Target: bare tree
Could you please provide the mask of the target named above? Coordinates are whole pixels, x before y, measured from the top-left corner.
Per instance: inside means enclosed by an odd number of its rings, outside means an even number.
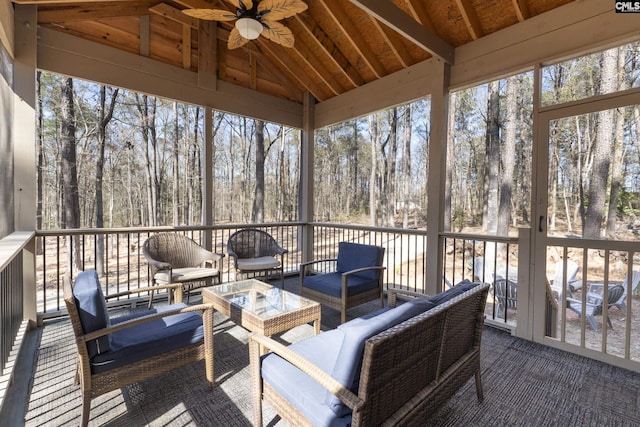
[[[180,225],[179,208],[180,203],[179,180],[179,138],[179,127],[178,104],[177,102],[173,102],[174,122],[174,129],[173,148],[172,152],[173,156],[172,167],[172,209],[173,225]]]
[[[499,94],[499,81],[493,81],[488,84],[487,124],[485,142],[486,146],[485,157],[485,181],[484,185],[485,199],[484,206],[486,207],[484,216],[483,225],[487,232],[491,234],[496,233],[497,229],[498,189],[498,181],[500,154],[499,144],[500,140]]]
[[[256,179],[255,192],[252,213],[252,221],[260,223],[264,221],[264,188],[265,184],[264,171],[265,156],[264,133],[264,122],[260,120],[256,120],[256,136],[255,157]]]
[[[61,159],[63,187],[64,193],[64,228],[71,228],[75,229],[80,227],[80,218],[76,155],[75,119],[74,108],[73,79],[67,77],[62,84],[61,93],[61,126],[62,154]],[[74,266],[78,269],[82,268],[80,261],[80,253],[79,236],[75,235],[68,240],[68,264],[70,269]]]
[[[506,111],[505,132],[504,145],[501,158],[503,170],[500,176],[500,188],[497,231],[497,235],[508,235],[510,221],[513,190],[513,182],[516,151],[517,98],[518,83],[516,76],[512,76],[507,79],[506,102]]]
[[[452,195],[454,190],[453,185],[453,170],[455,163],[454,157],[455,149],[455,114],[456,108],[457,92],[452,92],[449,96],[449,101],[450,109],[448,118],[446,156],[445,169],[445,183],[444,216],[444,231],[451,231],[452,215]]]
[[[377,160],[379,135],[376,114],[369,115],[369,126],[371,150],[371,169],[370,176],[369,199],[370,225],[373,226],[377,226],[378,211],[377,206],[376,188],[378,187],[378,181],[377,177],[378,173],[378,158]]]
[[[109,122],[113,119],[114,110],[118,93],[118,89],[114,89],[111,94],[111,100],[108,106],[106,104],[106,86],[100,85],[100,104],[99,115],[98,138],[98,156],[96,162],[96,196],[95,200],[96,218],[96,228],[104,228],[103,184],[104,167],[105,161],[106,132]],[[104,275],[104,235],[97,235],[96,250],[96,266],[98,274]]]
[[[598,113],[598,120],[595,140],[593,146],[593,167],[587,196],[588,204],[583,225],[583,234],[585,238],[600,238],[607,194],[607,183],[611,160],[611,139],[613,135],[613,127],[614,115],[612,110],[605,110]],[[603,52],[602,71],[600,86],[600,93],[605,94],[615,92],[617,80],[617,49],[614,48]]]
[[[620,200],[620,194],[623,188],[623,172],[624,152],[623,148],[624,132],[625,112],[625,108],[618,108],[614,110],[615,120],[615,129],[613,139],[613,143],[611,171],[611,187],[608,207],[606,232],[607,236],[612,239],[616,237],[617,211]],[[622,72],[618,73],[617,90],[625,90],[627,87],[626,74]],[[623,52],[618,51],[618,70],[623,70],[625,65],[625,56]]]

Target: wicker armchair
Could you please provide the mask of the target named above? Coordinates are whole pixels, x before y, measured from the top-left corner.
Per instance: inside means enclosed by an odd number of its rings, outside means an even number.
[[[78,353],[78,364],[75,381],[81,385],[82,405],[81,426],[86,426],[89,419],[91,399],[106,393],[200,360],[205,360],[206,379],[210,390],[213,386],[213,306],[209,304],[190,306],[182,303],[182,284],[158,286],[163,289],[174,288],[178,303],[161,308],[110,319],[107,309],[107,299],[121,297],[150,290],[145,288],[104,296],[96,271],[80,272],[72,286],[70,277],[66,276],[64,282],[64,298],[74,332]]]
[[[214,280],[220,281],[220,262],[224,255],[211,252],[199,245],[191,239],[183,235],[174,233],[159,233],[150,236],[143,245],[143,253],[149,264],[154,285],[164,285],[172,283],[182,283],[187,293],[187,302],[189,298],[189,291],[201,286],[210,286]],[[149,309],[152,303],[154,290],[150,291]]]
[[[284,265],[283,255],[289,251],[281,247],[271,235],[264,231],[256,229],[242,229],[232,234],[229,238],[227,244],[227,250],[228,254],[233,260],[234,266],[236,273],[254,275],[261,273],[267,275],[272,272],[279,272],[281,281],[281,286],[284,287],[283,265]]]
[[[324,259],[300,263],[300,295],[314,300],[321,304],[341,312],[341,323],[346,322],[346,310],[373,300],[380,299],[381,308],[384,304],[383,285],[383,273],[386,268],[382,265],[385,251],[383,247],[346,242],[339,242],[338,255],[335,259]],[[313,266],[321,263],[334,263],[336,271],[317,275],[307,276]]]

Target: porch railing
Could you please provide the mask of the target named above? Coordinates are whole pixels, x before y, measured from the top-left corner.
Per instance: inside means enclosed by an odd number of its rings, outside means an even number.
[[[2,382],[2,377],[7,378],[7,371],[12,367],[19,344],[21,332],[26,332],[24,305],[24,279],[25,263],[24,250],[34,233],[16,232],[0,240],[0,389],[3,389]]]
[[[553,294],[549,299],[554,311],[547,314],[545,329],[550,344],[583,354],[588,353],[599,359],[621,358],[623,363],[634,362],[634,369],[640,370],[640,310],[632,294],[632,284],[627,284],[628,302],[624,311],[617,308],[605,308],[596,320],[603,327],[595,332],[587,321],[560,307],[566,307],[568,297],[587,304],[589,285],[595,282],[603,283],[605,288],[640,270],[640,249],[635,242],[556,238],[547,238],[545,266],[529,276],[530,252],[529,229],[515,237],[500,237],[478,234],[440,233],[443,252],[443,287],[466,279],[486,282],[493,285],[496,279],[510,280],[520,285],[521,293],[501,301],[493,289],[487,305],[487,322],[515,331],[518,326],[518,308],[523,315],[528,307],[538,314],[523,319],[539,318],[541,312],[550,311],[544,307],[530,307],[530,298],[538,292],[529,290],[546,282],[558,287],[553,281],[555,264],[560,260],[573,260],[581,266],[577,278],[582,287],[573,284],[574,293]],[[42,318],[63,314],[61,278],[69,265],[79,268],[99,268],[103,262],[104,281],[112,292],[149,284],[148,266],[139,248],[151,233],[166,231],[184,233],[205,246],[208,242],[215,252],[226,252],[226,240],[236,229],[254,227],[269,231],[289,252],[285,258],[285,274],[296,274],[304,255],[310,259],[335,258],[339,241],[350,241],[385,246],[385,283],[424,292],[426,279],[430,274],[427,270],[427,230],[412,230],[323,223],[276,223],[248,225],[220,225],[209,227],[161,227],[95,230],[65,230],[37,232],[42,255],[37,256],[38,313]],[[313,232],[313,253],[303,255],[301,245],[305,232]],[[229,257],[224,257],[223,280],[233,280],[234,274]],[[104,243],[104,261],[99,261],[97,248],[101,239]],[[518,280],[535,276],[536,283]],[[608,324],[607,319],[612,320],[612,328]]]
[[[114,293],[149,286],[151,282],[148,265],[142,251],[142,245],[151,234],[159,232],[173,232],[185,234],[201,245],[210,248],[214,252],[225,254],[222,264],[222,281],[228,281],[234,277],[234,269],[230,258],[226,256],[226,243],[230,235],[241,228],[258,228],[271,234],[281,245],[290,251],[284,256],[284,270],[286,274],[297,271],[300,260],[300,251],[298,247],[298,234],[301,223],[272,223],[268,224],[228,225],[213,226],[151,227],[104,229],[84,229],[37,231],[40,256],[37,256],[36,281],[39,319],[57,316],[65,311],[62,290],[63,276],[69,272],[72,278],[80,271],[87,269],[95,269],[101,273],[101,282],[107,286],[107,293]]]

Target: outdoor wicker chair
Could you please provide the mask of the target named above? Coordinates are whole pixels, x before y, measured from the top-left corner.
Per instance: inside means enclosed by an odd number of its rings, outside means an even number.
[[[191,239],[183,235],[174,233],[157,233],[149,237],[143,245],[143,253],[149,264],[154,285],[164,285],[172,283],[183,283],[189,301],[189,291],[202,286],[210,286],[214,280],[220,281],[221,260],[225,254],[214,253],[204,248]],[[149,309],[152,304],[154,290],[152,288],[149,299]]]
[[[230,236],[227,243],[227,249],[228,255],[232,258],[236,274],[244,274],[256,276],[259,273],[263,273],[268,277],[269,273],[275,272],[279,273],[281,281],[281,285],[284,289],[284,280],[283,271],[284,261],[283,256],[289,251],[281,247],[273,237],[269,233],[256,229],[250,228],[237,231]]]
[[[341,323],[346,322],[346,310],[373,300],[379,299],[382,307],[384,306],[383,287],[383,261],[385,248],[377,246],[345,242],[339,242],[337,258],[318,260],[300,263],[300,295],[315,300],[321,304],[341,312]],[[335,271],[311,276],[307,276],[311,267],[321,263],[335,263]]]
[[[89,419],[91,399],[104,394],[167,372],[196,361],[205,360],[205,375],[209,388],[213,388],[213,306],[209,304],[189,306],[182,303],[182,284],[158,286],[163,289],[174,288],[177,303],[153,310],[147,310],[119,317],[110,317],[107,308],[107,299],[127,297],[133,293],[148,292],[148,287],[104,296],[95,270],[79,273],[73,285],[68,274],[64,280],[64,298],[74,332],[78,353],[78,361],[75,382],[81,386],[82,404],[81,426],[86,426]]]

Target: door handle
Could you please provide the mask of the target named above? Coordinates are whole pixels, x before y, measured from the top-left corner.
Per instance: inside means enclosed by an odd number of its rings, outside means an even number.
[[[543,232],[544,230],[543,223],[544,225],[544,216],[540,216],[539,219],[539,232]]]

